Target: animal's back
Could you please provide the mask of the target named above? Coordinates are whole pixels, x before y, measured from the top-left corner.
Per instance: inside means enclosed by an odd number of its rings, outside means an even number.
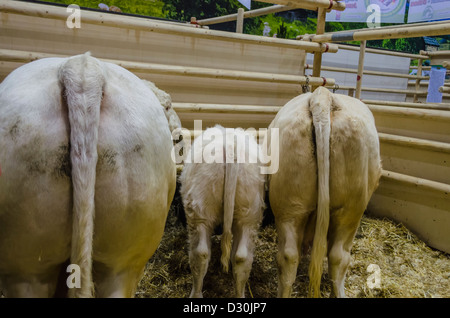
[[[360,175],[363,165],[370,164],[368,180],[372,188],[376,186],[381,168],[379,153],[379,141],[372,114],[364,103],[344,95],[333,94],[331,108],[330,159],[330,202],[332,206],[341,206],[345,198],[354,194],[354,188],[345,186],[357,180],[363,181]],[[283,188],[283,194],[275,195],[271,199],[271,205],[279,203],[279,196],[284,198],[288,197],[290,193],[300,198],[302,202],[309,202],[307,209],[312,211],[317,201],[317,183],[316,142],[312,117],[309,107],[310,94],[304,94],[292,100],[280,110],[270,128],[279,128],[280,151],[283,155],[280,159],[279,172],[270,176],[270,183]],[[292,185],[284,187],[285,181]],[[361,161],[361,154],[365,160]]]
[[[235,198],[238,215],[239,213],[239,208],[246,209],[253,206],[254,202],[258,199],[263,201],[263,185],[264,181],[263,177],[260,173],[260,168],[257,162],[258,150],[258,146],[254,138],[246,133],[241,129],[226,129],[220,126],[216,126],[208,132],[220,134],[220,138],[197,138],[193,143],[190,154],[192,155],[191,161],[185,164],[183,171],[180,177],[180,182],[182,183],[181,194],[185,202],[190,206],[194,205],[200,213],[205,213],[204,219],[210,219],[216,224],[223,222],[223,208],[224,184],[226,160],[227,153],[232,153],[236,163],[239,156],[241,162],[239,164],[235,191],[237,196]],[[214,145],[223,149],[221,159],[218,163],[214,162],[215,158],[208,158]],[[196,157],[201,163],[195,163],[193,158],[197,155],[200,156],[205,154],[205,158]],[[204,159],[211,162],[207,164]],[[247,153],[241,152],[247,149]],[[200,204],[203,205],[199,210]],[[239,150],[243,150],[238,154]]]

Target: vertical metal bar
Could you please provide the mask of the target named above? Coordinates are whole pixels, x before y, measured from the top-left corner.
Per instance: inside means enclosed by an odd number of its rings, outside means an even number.
[[[422,67],[423,59],[418,59],[418,65],[417,72],[416,76],[422,76]],[[416,78],[415,88],[416,93],[420,88],[420,81],[422,81],[418,78],[417,80]],[[418,95],[416,94],[414,94],[414,97],[413,102],[417,103],[418,101]]]
[[[322,34],[323,34],[325,30],[325,26],[326,10],[325,8],[320,8],[318,9],[317,22],[316,33],[317,35]],[[321,68],[322,60],[322,52],[317,52],[315,53],[314,54],[313,69],[312,76],[315,77],[320,77]],[[319,86],[313,86],[311,91],[313,91]]]
[[[239,8],[238,11],[236,23],[236,33],[243,33],[244,17],[244,10],[243,8]]]

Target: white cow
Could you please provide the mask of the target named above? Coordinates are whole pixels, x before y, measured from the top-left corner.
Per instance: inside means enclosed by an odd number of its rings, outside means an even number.
[[[360,101],[351,97],[331,93],[322,86],[313,92],[301,95],[288,102],[279,112],[269,127],[279,129],[279,171],[269,177],[269,199],[275,218],[278,235],[279,297],[289,297],[296,274],[301,252],[302,244],[307,245],[313,239],[309,272],[310,280],[309,295],[316,297],[320,296],[320,285],[323,258],[328,255],[329,274],[333,285],[332,295],[345,298],[344,285],[345,275],[351,258],[350,253],[353,239],[363,213],[373,192],[376,188],[381,174],[381,166],[378,137],[372,114],[366,105]],[[271,132],[269,128],[266,143],[270,139]]]
[[[171,159],[172,142],[168,122],[158,99],[143,81],[121,67],[100,61],[87,54],[68,58],[47,58],[27,64],[13,71],[0,86],[0,162],[2,169],[0,180],[0,284],[4,295],[11,297],[48,297],[54,295],[59,271],[67,271],[61,265],[68,261],[79,266],[81,271],[81,288],[69,289],[69,295],[75,297],[132,297],[145,265],[156,249],[162,237],[166,218],[175,190],[176,182],[176,165]]]
[[[216,226],[223,224],[223,232],[221,240],[221,248],[222,252],[221,261],[224,271],[228,272],[230,253],[237,297],[245,297],[245,285],[247,281],[252,267],[255,237],[261,221],[264,204],[264,178],[261,174],[257,162],[257,154],[258,145],[254,137],[240,129],[225,129],[220,126],[208,129],[201,135],[195,139],[188,153],[184,168],[180,178],[181,186],[180,190],[185,210],[188,227],[190,248],[189,255],[191,269],[193,277],[193,286],[190,297],[202,297],[203,280],[206,273],[211,254],[211,236]],[[233,237],[233,244],[231,250],[231,241]],[[214,155],[210,150],[214,148]],[[201,158],[202,163],[197,163]],[[243,161],[245,155],[247,159]]]
[[[175,129],[180,129],[182,128],[180,119],[175,111],[172,106],[172,100],[170,95],[164,91],[160,89],[152,82],[146,80],[142,80],[154,93],[163,107],[164,109],[165,115],[169,124],[169,128],[172,133]]]

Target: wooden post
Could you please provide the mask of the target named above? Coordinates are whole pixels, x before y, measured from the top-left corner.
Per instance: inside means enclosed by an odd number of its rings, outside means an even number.
[[[238,12],[236,24],[236,33],[243,33],[244,17],[244,9],[239,7]]]
[[[356,86],[355,98],[360,99],[361,97],[362,78],[363,76],[364,62],[366,43],[365,39],[364,40],[360,42],[360,51],[359,55],[358,68]]]
[[[325,26],[326,10],[325,8],[319,8],[318,11],[317,17],[317,21],[316,34],[323,34],[325,30]],[[312,76],[315,77],[320,77],[321,68],[322,60],[322,52],[317,52],[315,53],[314,54],[313,69]],[[319,86],[312,86],[312,90],[310,91],[313,91]]]
[[[422,66],[423,60],[421,59],[419,59],[418,62],[417,76],[422,76]],[[416,80],[415,87],[415,91],[418,91],[420,88],[420,78],[417,78]],[[413,102],[418,102],[418,95],[416,94],[414,94],[414,97]]]

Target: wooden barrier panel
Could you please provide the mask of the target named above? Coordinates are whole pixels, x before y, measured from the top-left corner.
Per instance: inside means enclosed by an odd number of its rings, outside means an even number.
[[[243,34],[239,34],[198,28],[193,28],[175,24],[139,17],[131,17],[111,14],[104,12],[95,12],[88,10],[84,10],[80,16],[83,24],[96,25],[118,28],[128,30],[143,31],[163,34],[216,40],[248,44],[252,43],[256,44],[281,47],[286,48],[294,48],[311,52],[337,52],[338,46],[333,44],[322,45],[315,43],[304,41],[291,41],[284,39]],[[8,14],[16,14],[24,16],[38,17],[63,22],[63,27],[81,30],[82,28],[80,22],[80,28],[69,26],[66,23],[71,14],[66,11],[65,8],[47,5],[30,3],[8,0],[0,0],[0,12]]]
[[[119,65],[133,72],[140,73],[146,73],[166,75],[188,76],[204,78],[209,78],[233,80],[244,81],[269,82],[274,83],[301,84],[309,83],[324,86],[333,86],[335,83],[333,79],[322,78],[279,74],[256,72],[241,71],[211,68],[178,66],[162,64],[135,62],[109,59],[102,59],[103,61]],[[4,61],[21,62],[27,63],[38,59],[52,57],[67,57],[62,55],[53,55],[44,53],[32,52],[25,52],[13,50],[6,50],[0,49],[0,60]]]
[[[369,213],[381,217],[386,217],[401,222],[417,235],[429,245],[440,250],[450,253],[450,237],[448,229],[450,222],[450,185],[426,180],[389,171],[384,171],[379,186],[369,203],[368,208]]]
[[[368,105],[374,115],[377,128],[379,132],[390,134],[441,142],[450,143],[450,112],[441,110],[418,109],[373,105]]]
[[[379,132],[380,144],[380,149],[382,156],[383,169],[397,172],[403,174],[443,183],[450,184],[450,143],[445,143],[395,135],[386,134]]]

